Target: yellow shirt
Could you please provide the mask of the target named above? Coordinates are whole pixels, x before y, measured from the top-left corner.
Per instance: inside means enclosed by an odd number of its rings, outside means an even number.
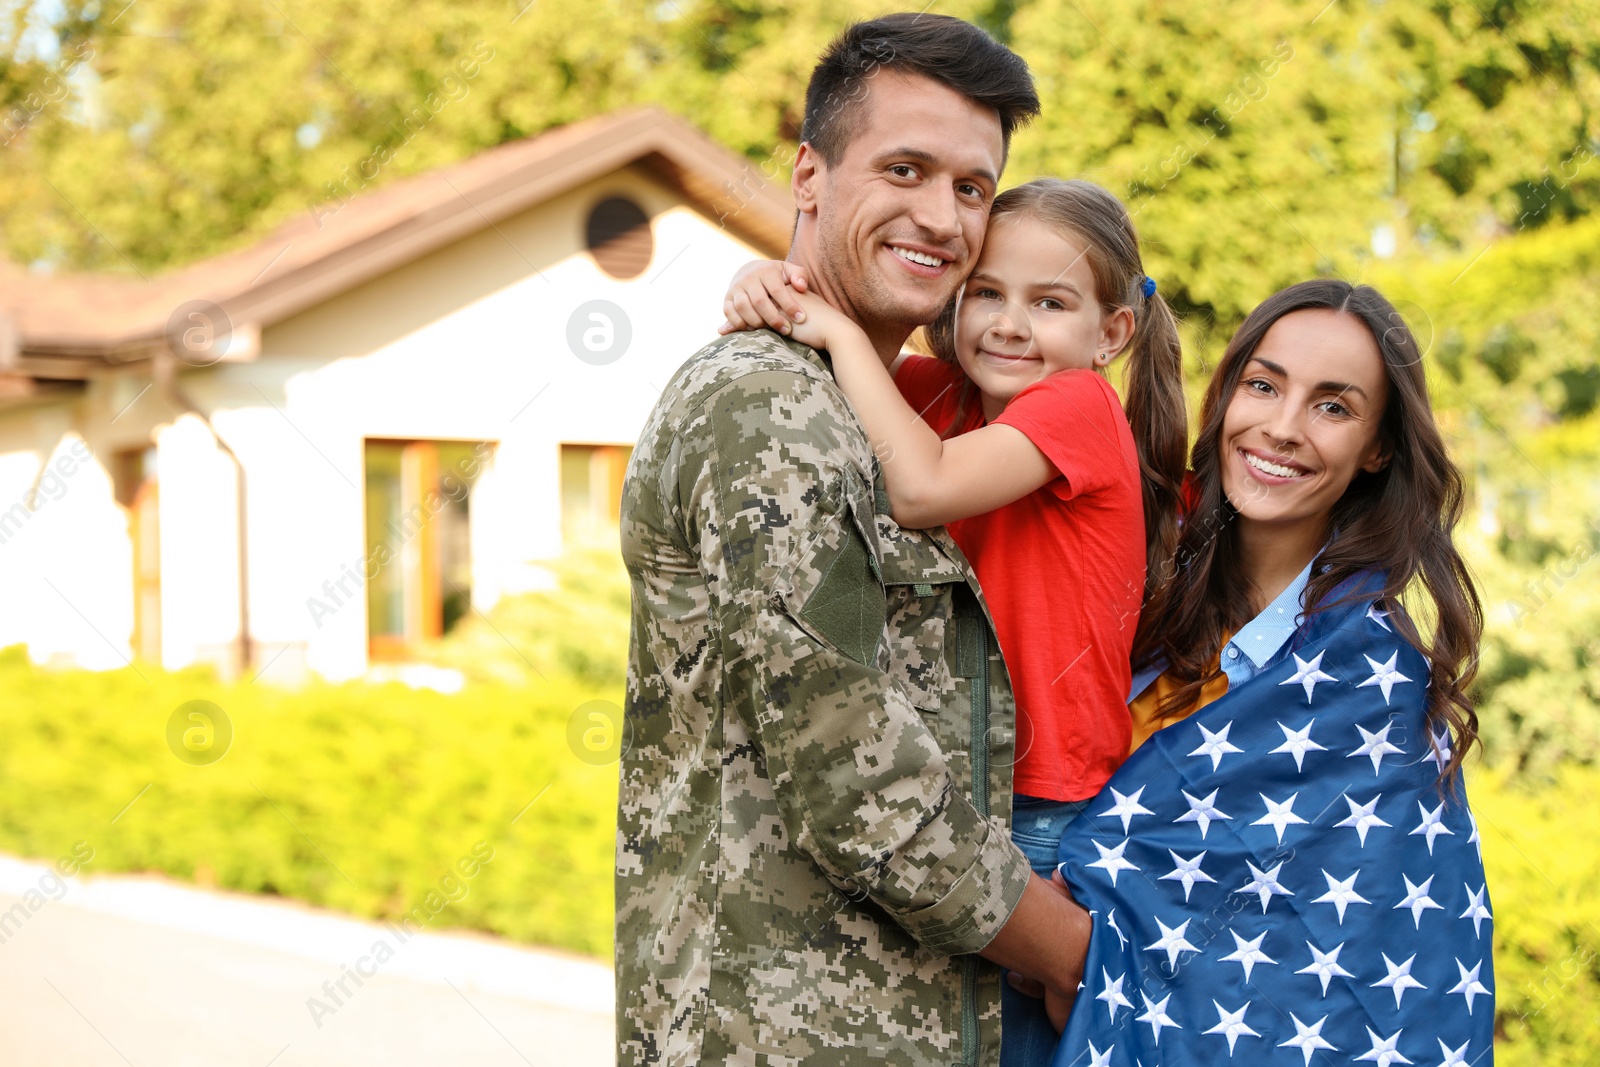
[[[1129,751],[1130,755],[1158,729],[1182,720],[1225,694],[1228,688],[1228,676],[1220,673],[1202,687],[1198,700],[1194,705],[1176,715],[1163,719],[1157,717],[1157,710],[1169,695],[1179,689],[1183,683],[1173,677],[1171,671],[1161,674],[1128,704],[1132,725],[1132,738]],[[1220,668],[1220,649],[1231,640],[1231,634],[1223,633],[1217,661],[1213,665],[1213,670]]]

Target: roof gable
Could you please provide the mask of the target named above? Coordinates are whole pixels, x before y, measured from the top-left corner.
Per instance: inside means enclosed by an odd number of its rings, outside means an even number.
[[[748,162],[682,120],[654,107],[615,112],[493,148],[455,165],[406,178],[382,188],[314,206],[255,244],[143,282],[115,275],[37,276],[10,265],[0,266],[0,290],[9,324],[0,321],[0,372],[76,379],[106,365],[147,359],[164,341],[172,311],[194,300],[220,305],[236,328],[267,326],[490,225],[629,165],[641,165],[732,232],[776,258],[787,251],[794,213],[788,190],[765,181]]]

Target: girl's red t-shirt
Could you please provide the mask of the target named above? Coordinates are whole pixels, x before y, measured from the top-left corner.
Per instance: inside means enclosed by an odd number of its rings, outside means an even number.
[[[1014,792],[1061,801],[1085,800],[1096,794],[1130,752],[1131,721],[1126,702],[1131,681],[1130,656],[1142,598],[1145,573],[1145,537],[1139,463],[1132,433],[1115,390],[1092,370],[1059,371],[1021,390],[994,422],[1018,428],[1050,461],[1061,475],[1025,497],[985,514],[950,523],[947,529],[971,562],[988,602],[1019,709]],[[980,396],[972,389],[959,426],[951,426],[966,379],[956,366],[915,354],[903,359],[894,376],[902,395],[936,431],[947,437],[984,426]]]

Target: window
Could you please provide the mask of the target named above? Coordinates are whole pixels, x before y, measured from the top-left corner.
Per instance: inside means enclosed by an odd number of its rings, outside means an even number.
[[[493,447],[482,442],[368,440],[365,444],[365,492],[369,653],[376,660],[403,658],[416,643],[448,634],[471,609],[470,492]]]
[[[653,238],[648,217],[642,208],[632,200],[618,197],[604,199],[593,208],[586,222],[586,245],[596,262],[606,274],[619,279],[635,278],[646,269],[653,255]]]
[[[562,533],[564,544],[570,547],[616,538],[618,532],[623,480],[632,447],[617,445],[562,444],[560,460]]]

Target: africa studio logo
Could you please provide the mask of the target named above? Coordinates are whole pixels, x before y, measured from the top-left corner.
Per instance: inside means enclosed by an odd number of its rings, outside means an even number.
[[[610,301],[597,299],[580,304],[570,316],[566,328],[566,337],[569,349],[583,362],[598,366],[613,363],[624,355],[631,342],[631,322],[624,309]]]

